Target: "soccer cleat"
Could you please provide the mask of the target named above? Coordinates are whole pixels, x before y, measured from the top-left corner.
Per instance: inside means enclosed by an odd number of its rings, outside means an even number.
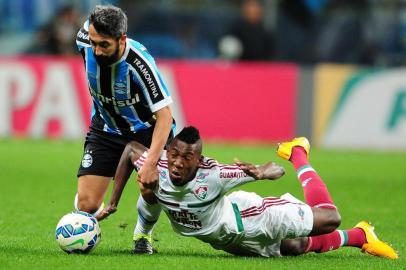
[[[286,160],[290,160],[290,159],[292,152],[293,147],[297,146],[301,146],[306,152],[308,159],[310,148],[310,144],[307,138],[303,137],[297,137],[299,138],[294,138],[292,141],[280,143],[278,144],[277,153],[279,157]]]
[[[396,251],[390,246],[386,243],[378,239],[378,238],[374,231],[374,227],[367,222],[365,221],[361,221],[353,228],[359,228],[363,230],[366,236],[367,243],[363,244],[361,251],[367,253],[371,255],[393,259],[398,259],[398,255]]]
[[[152,254],[157,253],[157,250],[153,248],[152,243],[152,239],[151,235],[144,234],[138,233],[139,234],[135,234],[133,238],[134,242],[134,248],[133,253],[136,254]]]

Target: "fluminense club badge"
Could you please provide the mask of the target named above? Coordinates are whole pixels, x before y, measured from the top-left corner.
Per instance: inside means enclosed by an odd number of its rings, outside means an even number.
[[[200,199],[204,200],[207,196],[208,192],[208,187],[207,185],[203,185],[201,186],[200,186],[196,189],[194,190],[194,194]]]

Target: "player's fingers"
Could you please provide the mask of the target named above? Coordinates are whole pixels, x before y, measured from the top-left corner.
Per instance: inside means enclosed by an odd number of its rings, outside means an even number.
[[[108,212],[107,212],[103,210],[96,218],[98,221],[102,221],[103,220],[109,215]]]
[[[152,181],[148,181],[150,182],[143,183],[143,186],[148,189],[154,189],[156,187],[158,180],[154,180]]]

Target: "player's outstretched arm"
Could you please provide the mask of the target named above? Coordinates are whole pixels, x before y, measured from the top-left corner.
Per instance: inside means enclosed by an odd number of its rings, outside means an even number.
[[[243,162],[237,159],[235,159],[235,164],[239,166],[241,170],[242,170],[248,175],[256,179],[257,180],[267,179],[274,180],[279,178],[283,176],[285,172],[284,168],[281,166],[273,162],[268,162],[262,165],[256,166],[255,165],[248,162]]]
[[[140,144],[136,142],[129,142],[126,146],[120,159],[114,178],[114,184],[111,198],[109,203],[97,217],[96,216],[97,220],[102,220],[106,218],[111,214],[117,211],[117,207],[121,197],[122,192],[131,175],[131,174],[134,169],[134,162],[138,160],[143,153],[148,149]]]
[[[144,164],[141,168],[138,173],[138,180],[145,188],[154,189],[157,184],[158,175],[158,171],[156,166],[159,159],[166,143],[171,130],[173,118],[171,112],[169,106],[167,106],[154,113],[156,118],[156,122],[153,133],[152,140],[148,154],[148,156]]]

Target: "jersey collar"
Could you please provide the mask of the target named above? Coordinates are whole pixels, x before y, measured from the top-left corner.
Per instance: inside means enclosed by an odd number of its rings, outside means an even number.
[[[120,59],[113,63],[111,66],[113,66],[123,61],[127,58],[128,54],[128,53],[130,49],[129,39],[127,37],[126,39],[126,47],[123,54]]]

